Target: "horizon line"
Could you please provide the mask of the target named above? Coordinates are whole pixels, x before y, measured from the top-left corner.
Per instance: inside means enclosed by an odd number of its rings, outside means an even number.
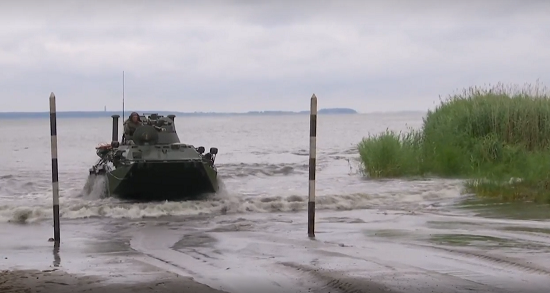
[[[275,113],[287,113],[291,114],[293,113],[297,114],[308,113],[311,111],[309,110],[302,110],[298,111],[286,110],[252,110],[244,112],[206,112],[202,111],[186,112],[179,111],[159,110],[126,110],[125,108],[124,112],[134,112],[150,114],[153,113],[164,113],[187,114],[259,114],[266,113],[264,114]],[[360,112],[351,108],[324,108],[317,111],[326,110],[330,111],[347,110],[351,110],[355,112],[354,114],[366,114],[389,113],[419,112],[426,112],[429,110],[392,110],[382,111]],[[122,110],[105,111],[89,110],[66,110],[62,111],[56,111],[56,113],[95,113],[99,114],[104,113],[122,113]],[[0,111],[0,115],[5,114],[49,114],[49,111]],[[353,114],[349,112],[345,114]]]

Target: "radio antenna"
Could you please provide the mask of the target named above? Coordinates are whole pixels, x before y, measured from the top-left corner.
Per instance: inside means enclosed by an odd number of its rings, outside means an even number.
[[[124,95],[125,95],[124,90],[125,87],[124,82],[124,72],[123,70],[122,81],[122,118],[125,119],[124,116],[125,118],[125,109],[124,100],[125,102]]]

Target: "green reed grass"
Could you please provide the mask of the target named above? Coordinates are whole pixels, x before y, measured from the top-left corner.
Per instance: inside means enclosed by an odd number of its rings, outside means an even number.
[[[372,178],[388,178],[418,176],[431,176],[461,178],[468,178],[464,191],[484,196],[499,197],[506,200],[530,200],[550,202],[550,95],[548,90],[537,82],[535,85],[513,86],[500,85],[468,88],[443,100],[434,110],[428,111],[420,130],[411,130],[407,133],[396,133],[388,130],[377,135],[370,135],[362,140],[358,146],[365,173]]]

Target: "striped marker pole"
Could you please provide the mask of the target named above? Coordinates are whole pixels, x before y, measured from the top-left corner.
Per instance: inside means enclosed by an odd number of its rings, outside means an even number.
[[[52,181],[53,203],[54,232],[54,241],[57,246],[60,242],[60,231],[59,208],[59,187],[58,178],[57,139],[56,111],[55,94],[52,92],[49,99],[50,105],[50,121],[51,143],[52,172]]]
[[[316,143],[317,121],[317,98],[314,93],[311,98],[310,115],[310,145],[309,168],[309,188],[308,211],[308,236],[312,238],[315,237],[314,227],[315,221],[315,200],[316,160]]]

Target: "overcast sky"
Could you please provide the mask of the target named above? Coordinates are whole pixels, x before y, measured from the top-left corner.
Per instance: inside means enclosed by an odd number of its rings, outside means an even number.
[[[306,110],[313,92],[319,97],[319,107],[350,107],[362,112],[404,110],[425,110],[433,106],[438,99],[464,87],[500,82],[521,84],[538,80],[550,86],[550,1],[539,0],[507,1],[503,0],[451,1],[373,1],[319,1],[290,0],[270,1],[235,0],[211,1],[100,1],[35,1],[5,2],[0,10],[0,85],[2,92],[0,111],[48,111],[48,95],[53,91],[57,97],[57,110],[121,110],[122,71],[125,71],[126,109],[192,111]]]

